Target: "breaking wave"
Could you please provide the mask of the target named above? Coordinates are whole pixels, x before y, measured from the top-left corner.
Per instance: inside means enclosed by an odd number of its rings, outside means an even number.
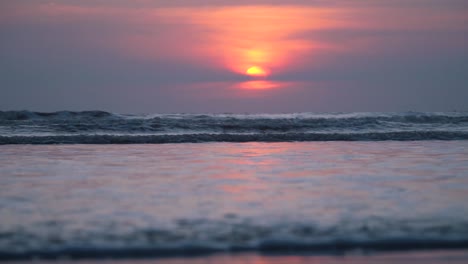
[[[124,258],[192,255],[222,252],[243,252],[247,251],[274,252],[286,252],[306,250],[310,252],[326,252],[335,253],[358,249],[367,250],[390,250],[464,248],[468,248],[468,234],[467,223],[446,223],[434,221],[393,221],[376,218],[353,222],[341,222],[336,225],[324,226],[311,223],[297,223],[259,224],[243,219],[229,217],[223,220],[178,220],[169,227],[161,228],[151,228],[131,230],[116,223],[82,230],[69,230],[59,222],[44,223],[40,228],[12,230],[0,234],[0,260],[67,257],[74,258]]]
[[[202,115],[186,114],[120,115],[101,111],[89,111],[79,112],[63,111],[48,113],[24,111],[0,111],[0,144],[54,144],[87,143],[91,144],[150,143],[207,142],[237,142],[258,141],[267,142],[290,141],[343,141],[366,140],[370,141],[389,140],[468,140],[468,113],[459,112],[421,113],[416,112],[398,113],[346,113],[324,114],[306,113],[284,114],[206,114]]]
[[[256,134],[195,134],[173,135],[127,135],[123,136],[115,135],[88,135],[66,136],[18,136],[8,137],[0,136],[0,145],[11,144],[151,144],[174,143],[191,143],[214,142],[286,142],[309,141],[383,141],[390,140],[405,141],[428,140],[468,140],[468,132],[457,132],[437,131],[435,132],[399,132],[377,133],[353,133],[347,134],[343,133],[319,134],[312,133]]]

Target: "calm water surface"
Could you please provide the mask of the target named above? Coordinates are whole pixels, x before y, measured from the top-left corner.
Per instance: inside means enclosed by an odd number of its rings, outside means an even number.
[[[152,145],[39,145],[0,146],[0,251],[5,256],[13,254],[21,255],[63,252],[96,252],[111,250],[130,253],[140,250],[151,250],[162,253],[196,248],[223,251],[236,249],[261,250],[291,248],[305,246],[323,250],[360,247],[377,248],[399,244],[403,247],[434,245],[438,247],[464,246],[468,237],[468,141],[430,141],[402,142],[383,142],[238,143],[170,144]]]

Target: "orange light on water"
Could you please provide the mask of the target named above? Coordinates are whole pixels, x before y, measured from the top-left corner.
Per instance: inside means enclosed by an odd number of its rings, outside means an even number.
[[[257,80],[253,81],[249,81],[240,83],[235,87],[238,88],[246,90],[268,90],[276,88],[279,88],[284,86],[284,84],[277,82],[268,81],[262,80]]]

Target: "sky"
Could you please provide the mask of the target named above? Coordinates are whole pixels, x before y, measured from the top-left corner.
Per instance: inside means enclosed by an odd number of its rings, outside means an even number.
[[[268,0],[204,0],[61,0],[6,0],[0,2],[0,110],[60,111],[102,110],[123,113],[252,113],[337,112],[468,111],[468,1],[464,0]]]

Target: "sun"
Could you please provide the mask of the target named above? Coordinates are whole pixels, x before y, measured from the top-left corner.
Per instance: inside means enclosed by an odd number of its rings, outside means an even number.
[[[269,73],[263,68],[258,66],[252,66],[246,70],[246,74],[252,76],[265,76]]]

